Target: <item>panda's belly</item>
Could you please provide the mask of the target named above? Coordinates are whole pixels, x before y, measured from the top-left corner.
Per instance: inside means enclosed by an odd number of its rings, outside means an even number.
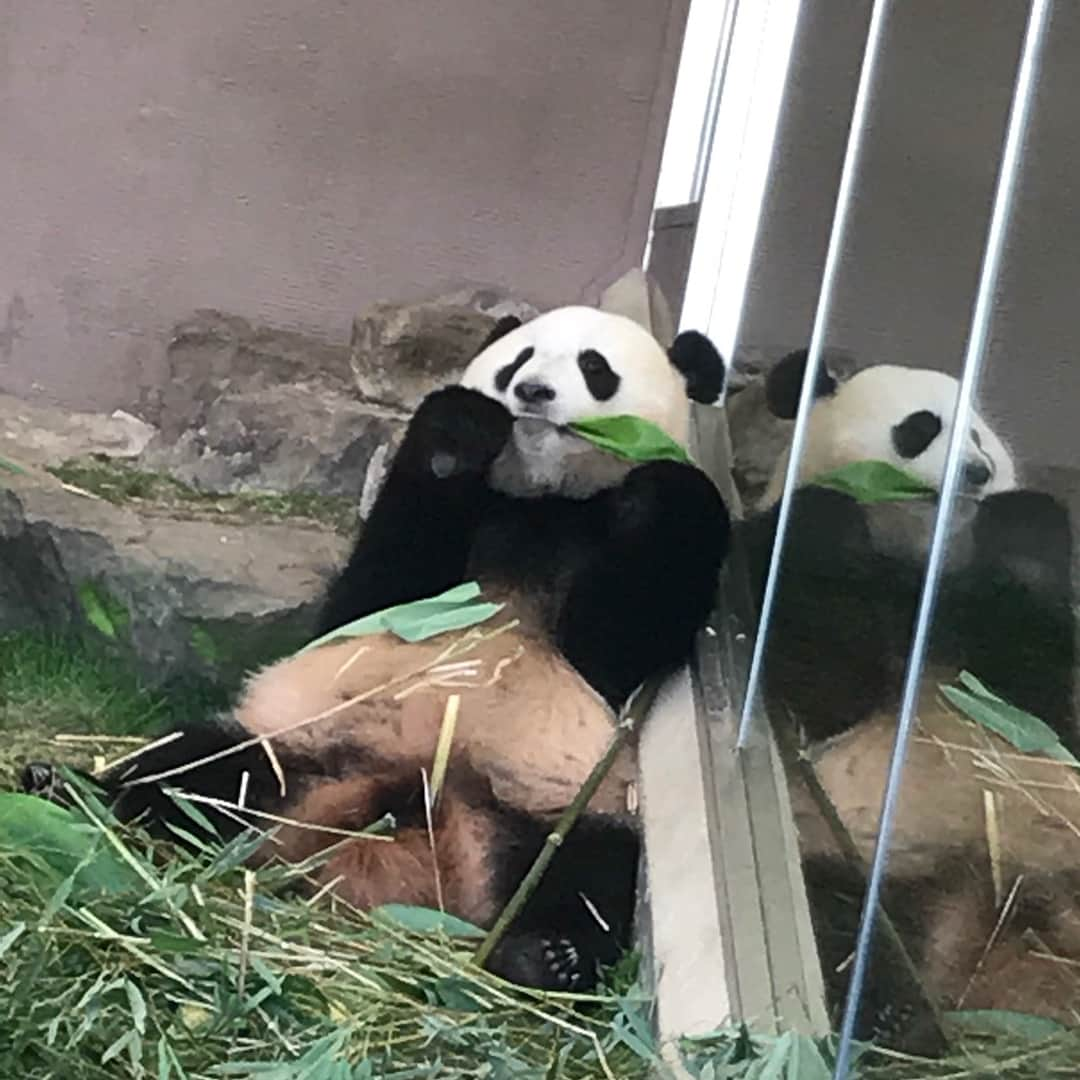
[[[1003,874],[1080,865],[1080,784],[1074,771],[1065,764],[1037,754],[1025,754],[989,731],[949,710],[933,692],[925,694],[910,742],[891,846],[890,869],[897,874],[921,874],[942,849],[964,847],[992,858]],[[812,756],[815,772],[864,859],[872,857],[896,726],[896,712],[879,713],[858,727],[828,742]],[[799,778],[794,778],[793,798],[804,854],[836,849],[828,827]]]
[[[281,751],[317,754],[331,746],[355,752],[358,768],[365,762],[411,762],[430,771],[450,697],[457,694],[461,700],[451,749],[450,767],[466,765],[490,781],[495,797],[510,805],[534,813],[556,813],[569,803],[607,747],[615,730],[612,710],[545,641],[522,630],[505,610],[485,624],[411,644],[389,634],[372,635],[330,644],[273,665],[249,680],[235,716],[251,734],[265,736]],[[589,807],[604,813],[624,814],[635,773],[635,755],[629,748],[619,759]]]

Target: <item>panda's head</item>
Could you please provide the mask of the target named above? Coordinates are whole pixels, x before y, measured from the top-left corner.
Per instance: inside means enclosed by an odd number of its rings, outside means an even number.
[[[936,490],[941,484],[958,392],[958,380],[939,371],[890,365],[866,367],[841,381],[823,367],[819,371],[798,480],[802,484],[817,474],[865,460],[885,461],[914,475]],[[973,414],[963,462],[961,483],[965,493],[978,498],[1017,487],[1016,465],[1006,446],[981,417]],[[806,349],[786,355],[771,371],[766,381],[766,398],[771,412],[782,419],[795,419],[807,357]],[[781,495],[788,458],[787,452],[779,460],[762,503],[771,506]]]
[[[601,416],[634,415],[654,423],[682,445],[687,443],[689,416],[688,399],[703,403],[716,402],[724,385],[724,363],[713,345],[702,335],[692,331],[680,334],[667,353],[646,330],[629,318],[581,305],[552,310],[525,324],[510,316],[500,321],[461,379],[462,384],[499,400],[517,417],[536,417],[558,426]]]

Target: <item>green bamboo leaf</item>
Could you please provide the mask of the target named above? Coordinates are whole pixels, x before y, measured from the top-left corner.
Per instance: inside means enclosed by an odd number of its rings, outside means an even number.
[[[373,917],[382,916],[414,932],[422,933],[443,932],[450,936],[480,939],[486,936],[484,931],[470,923],[456,917],[437,910],[417,906],[401,904],[383,904],[372,911]]]
[[[309,643],[299,650],[298,655],[334,640],[350,638],[383,632],[390,632],[408,642],[413,643],[444,633],[473,626],[493,617],[505,605],[492,603],[472,603],[480,594],[479,584],[474,581],[460,584],[438,595],[398,605],[370,614],[329,632]]]
[[[12,792],[0,793],[0,849],[26,853],[64,878],[70,878],[72,888],[112,893],[132,888],[137,884],[135,873],[99,842],[100,835],[95,827],[81,820],[67,810],[38,797]]]
[[[953,706],[977,723],[1003,738],[1020,751],[1026,753],[1040,753],[1071,764],[1080,765],[1069,751],[1062,745],[1056,732],[1038,717],[1005,701],[993,693],[974,676],[965,671],[958,676],[961,687],[941,686],[942,693]]]
[[[816,1042],[808,1036],[796,1034],[793,1040],[785,1074],[786,1080],[831,1080],[832,1070],[822,1054]]]
[[[27,475],[27,470],[15,463],[0,456],[0,471],[5,471],[17,475]]]
[[[0,959],[4,955],[17,940],[26,931],[26,922],[20,921],[13,925],[10,929],[0,937]]]
[[[883,461],[867,460],[852,463],[838,469],[819,474],[811,479],[810,484],[842,492],[862,503],[874,503],[923,499],[931,497],[935,494],[935,489],[909,473]]]
[[[136,1031],[141,1035],[145,1034],[147,1011],[146,1001],[136,984],[129,979],[124,982],[132,1017]]]
[[[94,586],[89,582],[83,584],[78,590],[78,597],[84,614],[88,622],[109,639],[115,640],[117,636],[117,630]]]
[[[1008,1010],[961,1010],[946,1013],[944,1018],[950,1026],[958,1027],[966,1031],[992,1034],[1035,1041],[1041,1041],[1062,1035],[1068,1030],[1065,1026],[1051,1019]]]
[[[623,458],[635,461],[670,460],[690,463],[688,452],[656,424],[632,415],[614,416],[592,418],[571,423],[570,429],[600,448]]]
[[[134,1029],[129,1029],[113,1042],[106,1050],[100,1059],[100,1063],[104,1065],[115,1058],[126,1049],[131,1041],[137,1037],[136,1033]]]

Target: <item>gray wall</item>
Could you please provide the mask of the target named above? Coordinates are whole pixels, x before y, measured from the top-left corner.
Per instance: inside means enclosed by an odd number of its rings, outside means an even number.
[[[906,0],[893,5],[853,216],[829,334],[830,344],[853,351],[864,361],[905,363],[959,372],[1027,10],[1028,0]],[[1080,4],[1058,3],[1052,23],[983,386],[984,406],[1010,436],[1022,460],[1041,465],[1080,465],[1080,364],[1077,360],[1080,319]],[[742,345],[804,345],[809,336],[870,7],[868,0],[805,0],[760,239],[740,341]]]
[[[404,300],[463,283],[504,285],[543,305],[596,296],[601,287],[641,259],[688,0],[101,0],[3,0],[0,14],[0,390],[36,394],[81,408],[127,406],[162,378],[163,347],[173,323],[201,305],[345,341],[351,315],[377,299]]]

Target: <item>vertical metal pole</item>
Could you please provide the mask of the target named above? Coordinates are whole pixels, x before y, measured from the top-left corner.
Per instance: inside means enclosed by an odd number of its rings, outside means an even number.
[[[846,1080],[849,1070],[854,1030],[867,971],[870,944],[886,867],[892,829],[910,732],[913,723],[939,585],[976,388],[985,356],[1006,235],[1010,221],[1023,149],[1052,0],[1033,0],[1017,75],[974,308],[926,572],[906,674],[896,736],[884,795],[876,845],[861,917],[855,960],[847,997],[834,1074],[835,1080]]]
[[[790,513],[811,406],[812,390],[815,385],[832,305],[836,278],[843,253],[854,187],[859,165],[862,141],[889,0],[874,1],[853,109],[813,326],[771,556],[740,720],[737,747],[742,750],[748,738],[756,704]]]
[[[720,33],[709,89],[692,179],[689,202],[700,204],[703,196],[712,159],[713,147],[718,120],[722,88],[730,54],[734,27],[738,14],[739,0],[728,0]]]

